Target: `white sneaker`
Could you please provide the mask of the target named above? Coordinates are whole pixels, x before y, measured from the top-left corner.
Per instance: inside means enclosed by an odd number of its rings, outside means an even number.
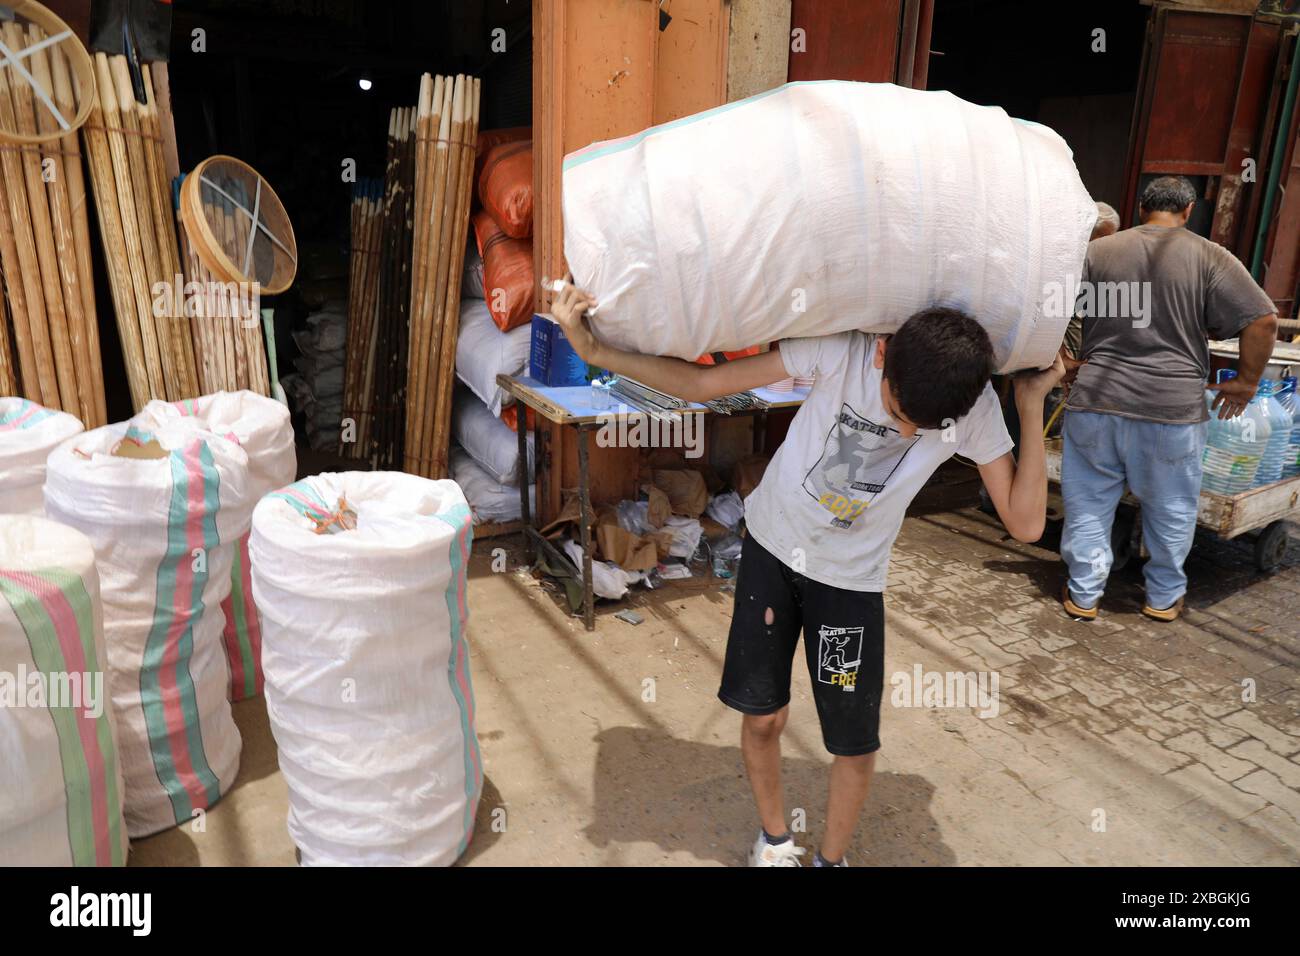
[[[806,853],[806,849],[797,845],[792,837],[783,843],[775,845],[768,843],[761,828],[757,839],[749,854],[749,867],[801,867],[800,857]]]

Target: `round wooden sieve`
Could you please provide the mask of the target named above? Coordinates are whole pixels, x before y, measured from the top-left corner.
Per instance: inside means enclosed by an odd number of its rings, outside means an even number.
[[[65,22],[44,6],[31,0],[8,4],[16,17],[12,22],[0,23],[0,90],[7,100],[11,94],[21,110],[30,99],[31,111],[0,110],[0,140],[27,145],[51,142],[75,132],[85,123],[93,107],[96,87],[93,63],[84,45]],[[32,74],[36,56],[47,61],[46,74],[53,72],[54,84],[38,82]],[[72,83],[63,82],[70,76]]]
[[[263,294],[275,295],[289,288],[296,275],[298,256],[292,224],[279,198],[260,173],[241,161],[225,155],[205,159],[184,181],[180,193],[180,214],[189,239],[201,263],[221,282],[258,283]]]

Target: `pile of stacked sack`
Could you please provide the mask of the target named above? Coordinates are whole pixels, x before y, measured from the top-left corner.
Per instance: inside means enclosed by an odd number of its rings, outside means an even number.
[[[383,473],[328,475],[292,484],[297,467],[291,416],[279,402],[243,390],[174,403],[152,402],[131,420],[86,432],[77,419],[18,398],[0,400],[0,673],[22,676],[0,684],[0,749],[9,786],[0,786],[0,840],[5,864],[123,866],[132,840],[185,824],[201,829],[206,814],[236,781],[242,744],[231,703],[264,692],[290,795],[289,829],[305,863],[447,865],[463,853],[470,838],[482,783],[468,664],[466,570],[472,536],[469,508],[456,483]],[[355,696],[340,699],[339,674],[355,678]],[[7,700],[21,686],[23,707]]]
[[[342,410],[347,327],[346,303],[332,301],[308,317],[305,330],[293,332],[293,338],[301,353],[294,362],[297,373],[283,377],[281,383],[299,411],[303,414],[309,444],[314,450],[336,449],[339,441]]]
[[[532,247],[533,201],[531,129],[526,127],[482,132],[479,138],[472,226],[462,288],[460,324],[456,361],[459,383],[453,396],[451,475],[466,494],[476,523],[495,523],[520,519],[520,481],[533,482],[532,437],[528,436],[528,461],[521,460],[516,429],[529,423],[519,421],[513,397],[498,388],[497,375],[519,375],[527,366],[531,337],[530,325],[535,286]]]

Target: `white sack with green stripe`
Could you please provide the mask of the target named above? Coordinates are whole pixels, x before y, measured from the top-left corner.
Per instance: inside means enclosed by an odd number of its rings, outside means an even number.
[[[248,477],[250,500],[232,567],[231,594],[221,605],[225,619],[223,638],[229,673],[229,695],[232,702],[257,696],[262,692],[260,619],[252,597],[247,545],[253,507],[262,496],[293,481],[296,475],[296,454],[293,429],[287,407],[272,399],[244,390],[236,392],[224,392],[179,402],[152,401],[131,421],[147,431],[184,418],[215,434],[232,439],[246,451],[249,463]]]
[[[82,422],[70,414],[47,408],[24,398],[0,397],[0,513],[41,515],[44,511],[43,494],[47,456],[57,445],[85,429]],[[7,334],[1,327],[0,334]]]
[[[250,544],[254,596],[263,617],[263,660],[267,709],[289,795],[288,829],[305,865],[450,865],[463,853],[471,837],[482,781],[469,668],[466,583],[472,532],[471,512],[457,484],[396,473],[343,473],[308,478],[263,498],[255,510]]]
[[[238,767],[241,742],[228,699],[221,604],[230,595],[232,562],[251,503],[246,452],[236,443],[203,430],[192,422],[176,421],[149,433],[128,424],[109,425],[64,442],[49,458],[45,491],[46,514],[83,532],[93,543],[100,576],[112,696],[120,739],[119,754],[125,781],[125,816],[130,836],[136,838],[197,819],[231,787]]]
[[[123,785],[109,691],[101,603],[94,551],[88,539],[77,531],[39,517],[0,515],[0,863],[7,866],[122,866],[127,858],[127,834],[122,812]]]
[[[599,301],[592,329],[603,340],[628,350],[687,358],[794,337],[820,336],[854,329],[890,333],[915,312],[934,305],[964,309],[980,321],[990,334],[1001,371],[1047,366],[1060,347],[1073,297],[1068,281],[1078,278],[1096,211],[1064,140],[1045,126],[1012,119],[1001,108],[976,106],[945,92],[923,92],[886,84],[829,81],[791,84],[616,141],[598,143],[565,157],[563,179],[565,254],[576,283]]]

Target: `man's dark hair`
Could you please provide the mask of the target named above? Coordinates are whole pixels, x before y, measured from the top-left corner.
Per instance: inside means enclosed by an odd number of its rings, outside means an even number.
[[[1184,176],[1160,176],[1150,182],[1143,191],[1140,202],[1141,207],[1148,212],[1166,212],[1179,213],[1196,200],[1196,190],[1190,181]]]
[[[974,318],[956,309],[935,307],[913,314],[889,339],[884,358],[884,377],[904,415],[919,428],[938,429],[968,413],[989,381],[995,365],[994,351],[987,332]]]

